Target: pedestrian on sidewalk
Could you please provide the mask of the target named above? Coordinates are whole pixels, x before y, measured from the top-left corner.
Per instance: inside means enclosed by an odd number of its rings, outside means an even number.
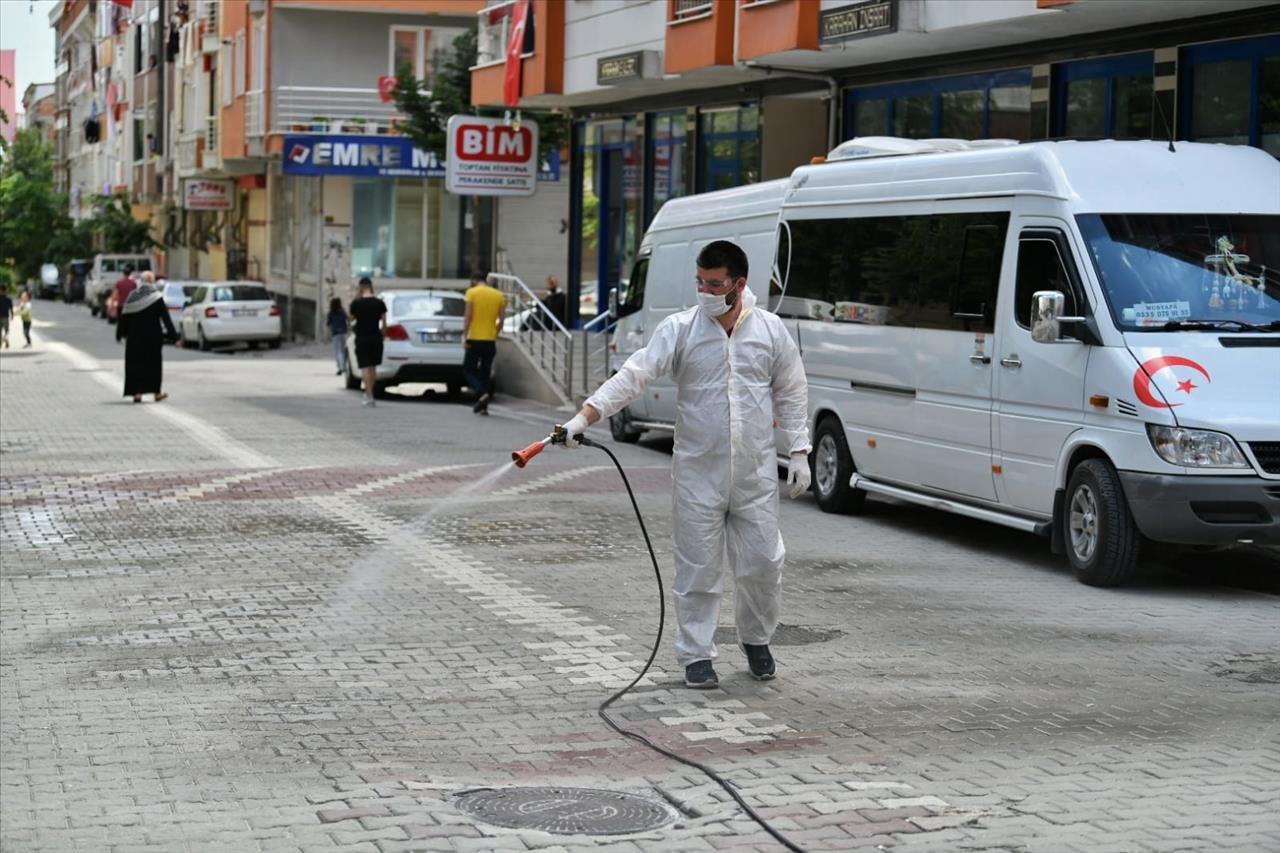
[[[563,326],[567,324],[567,306],[565,294],[559,288],[559,283],[556,275],[548,275],[546,279],[547,294],[541,301],[549,314],[554,317]],[[547,323],[547,328],[554,330],[555,325]]]
[[[23,290],[20,296],[17,312],[22,324],[22,328],[25,341],[24,348],[28,348],[32,346],[31,336],[30,332],[33,320],[31,298],[29,290]]]
[[[114,285],[113,290],[115,295],[117,310],[122,310],[125,303],[129,295],[137,286],[138,282],[133,278],[134,268],[130,265],[126,265],[121,276]]]
[[[120,310],[116,331],[116,340],[125,340],[125,371],[124,396],[132,396],[134,403],[141,403],[143,393],[153,393],[156,403],[166,399],[168,395],[162,391],[162,359],[163,347],[166,342],[180,344],[178,336],[160,292],[149,282],[143,282],[132,290]]]
[[[463,369],[468,383],[478,396],[472,411],[483,416],[488,414],[488,405],[492,397],[491,371],[496,351],[496,340],[505,316],[506,298],[502,293],[487,283],[487,273],[476,273],[471,276],[471,285],[465,293],[464,328],[464,358]]]
[[[652,380],[670,374],[677,384],[677,418],[675,428],[673,538],[675,563],[676,655],[689,688],[712,688],[719,684],[712,662],[717,654],[714,640],[722,594],[722,567],[726,554],[735,579],[735,616],[738,638],[753,679],[768,680],[777,674],[769,644],[778,623],[780,585],[785,549],[778,527],[777,469],[774,422],[785,436],[790,458],[788,481],[793,499],[807,491],[810,482],[806,376],[796,345],[776,315],[758,308],[753,293],[746,289],[749,261],[741,248],[730,241],[714,241],[703,248],[696,260],[696,306],[666,317],[656,328],[648,345],[632,355],[617,373],[602,385],[564,427],[571,437],[641,397]]]
[[[330,302],[326,323],[332,336],[332,342],[337,369],[337,375],[343,375],[347,368],[347,356],[345,346],[348,330],[348,315],[343,309],[341,301],[338,297],[333,297]]]
[[[370,278],[362,277],[359,281],[358,297],[350,304],[350,315],[354,322],[355,346],[357,365],[362,372],[364,391],[362,406],[375,406],[376,369],[382,362],[387,309],[385,303],[374,295],[374,288]]]
[[[0,342],[6,350],[10,347],[9,336],[10,321],[14,313],[14,304],[8,292],[7,287],[0,287]]]

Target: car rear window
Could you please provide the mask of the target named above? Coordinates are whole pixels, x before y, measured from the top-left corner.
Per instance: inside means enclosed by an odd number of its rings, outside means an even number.
[[[465,299],[460,295],[443,295],[430,293],[397,296],[392,300],[391,313],[398,317],[461,317],[465,315]]]
[[[259,285],[231,285],[214,287],[214,302],[235,301],[271,301],[271,296],[267,289]]]

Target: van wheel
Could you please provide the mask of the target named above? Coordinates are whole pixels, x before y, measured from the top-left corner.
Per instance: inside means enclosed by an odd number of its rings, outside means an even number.
[[[1061,518],[1068,560],[1080,581],[1089,585],[1103,587],[1119,586],[1132,579],[1137,569],[1141,538],[1128,507],[1119,478],[1111,464],[1103,459],[1088,459],[1074,469],[1069,481]]]
[[[865,506],[866,492],[850,487],[849,482],[855,470],[843,429],[837,418],[829,416],[824,418],[817,427],[814,449],[810,455],[813,489],[818,505],[825,513],[859,513]]]
[[[614,440],[622,443],[633,444],[638,442],[642,434],[641,430],[634,429],[630,424],[631,420],[625,408],[609,417],[609,423],[611,434]]]
[[[279,337],[277,338],[271,339],[268,343],[269,348],[273,350],[281,349],[283,338]]]

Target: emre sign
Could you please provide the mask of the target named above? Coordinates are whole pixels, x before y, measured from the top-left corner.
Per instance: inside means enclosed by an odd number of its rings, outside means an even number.
[[[832,42],[896,31],[896,10],[897,0],[867,0],[869,1],[823,11],[820,15],[820,30],[819,37],[821,42]]]
[[[462,115],[456,115],[450,118],[447,128],[448,142],[446,161],[446,187],[449,192],[462,195],[527,196],[535,193],[538,168],[538,131],[535,122],[522,121],[517,129],[502,119]]]

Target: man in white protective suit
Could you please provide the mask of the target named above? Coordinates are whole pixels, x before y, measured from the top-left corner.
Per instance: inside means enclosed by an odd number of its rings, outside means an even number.
[[[777,469],[774,423],[784,432],[790,453],[788,481],[793,499],[808,490],[810,481],[806,378],[797,347],[776,314],[757,308],[754,294],[746,288],[749,262],[741,247],[723,239],[704,246],[696,261],[697,306],[666,317],[656,328],[647,346],[631,356],[615,376],[602,384],[564,428],[571,437],[642,396],[650,381],[671,374],[678,388],[673,467],[673,531],[675,566],[676,654],[688,687],[706,689],[719,685],[712,662],[717,653],[714,640],[723,588],[722,567],[726,553],[736,581],[735,612],[738,637],[754,679],[774,679],[777,669],[768,645],[778,623],[781,574],[785,552],[778,526]]]

